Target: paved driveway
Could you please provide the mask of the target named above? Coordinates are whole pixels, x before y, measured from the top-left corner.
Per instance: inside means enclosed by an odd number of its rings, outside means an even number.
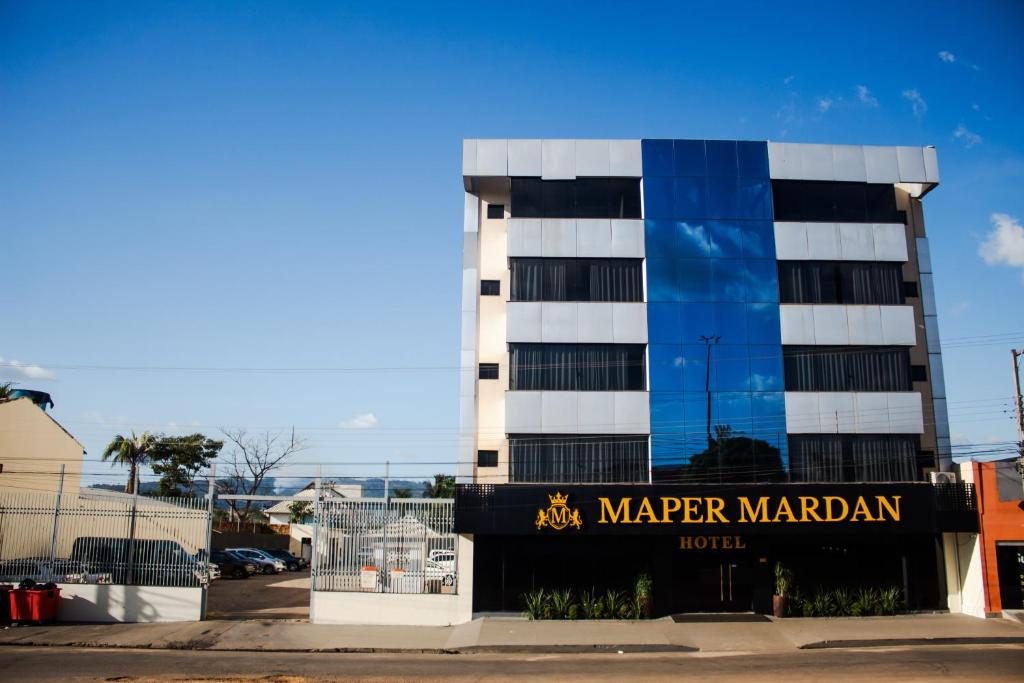
[[[297,619],[304,620],[309,618],[310,576],[308,569],[298,572],[286,572],[274,575],[256,575],[246,580],[221,579],[213,582],[208,594],[208,618],[213,619]]]

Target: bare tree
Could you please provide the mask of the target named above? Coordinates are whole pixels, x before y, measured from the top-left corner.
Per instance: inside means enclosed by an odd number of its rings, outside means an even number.
[[[218,477],[216,486],[219,493],[238,495],[254,495],[258,493],[266,477],[276,469],[284,465],[290,457],[306,448],[304,441],[296,437],[293,431],[290,435],[268,432],[252,435],[243,429],[230,430],[222,429],[230,448],[227,458],[225,477]],[[248,520],[253,500],[226,500],[236,520]]]

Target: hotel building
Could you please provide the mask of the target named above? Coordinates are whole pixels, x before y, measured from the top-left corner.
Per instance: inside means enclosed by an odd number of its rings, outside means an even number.
[[[970,489],[954,483],[934,486],[932,473],[952,470],[945,390],[923,200],[940,183],[934,147],[883,147],[710,140],[478,140],[463,141],[463,174],[465,191],[461,353],[461,446],[455,528],[473,541],[473,611],[520,610],[522,593],[538,587],[626,587],[641,570],[653,576],[655,611],[771,611],[771,567],[782,561],[808,590],[820,585],[897,585],[911,609],[946,605],[944,533],[976,528]]]

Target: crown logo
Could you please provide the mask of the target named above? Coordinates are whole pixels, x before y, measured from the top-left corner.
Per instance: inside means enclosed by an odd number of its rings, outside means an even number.
[[[535,524],[538,530],[546,527],[559,531],[569,526],[581,530],[582,522],[579,510],[574,508],[569,508],[568,503],[569,495],[556,491],[554,495],[548,494],[550,505],[547,510],[538,509]]]

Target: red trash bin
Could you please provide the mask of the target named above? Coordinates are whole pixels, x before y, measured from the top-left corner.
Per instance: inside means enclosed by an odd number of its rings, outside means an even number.
[[[52,588],[48,589],[16,589],[9,592],[10,617],[12,622],[49,622],[55,620],[58,613],[60,598],[60,588]]]

